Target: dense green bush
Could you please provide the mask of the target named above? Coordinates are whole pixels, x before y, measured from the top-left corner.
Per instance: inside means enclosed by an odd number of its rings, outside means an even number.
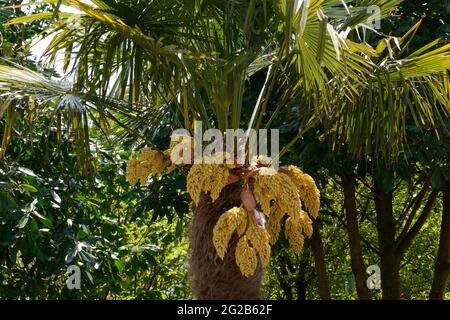
[[[51,132],[48,140],[46,126],[35,125],[30,132],[26,126],[17,126],[11,142],[7,158],[0,163],[0,298],[44,299],[75,298],[121,298],[156,299],[189,297],[186,281],[186,244],[183,240],[186,221],[175,215],[170,223],[164,216],[156,220],[151,203],[141,204],[140,199],[151,199],[157,190],[130,187],[125,177],[124,169],[129,153],[121,148],[110,148],[93,139],[90,150],[95,160],[95,168],[86,176],[78,173],[77,159],[71,151],[70,142],[57,143],[56,133]],[[68,276],[66,271],[69,265],[79,265],[82,273],[82,290],[67,290],[65,283]],[[47,119],[40,119],[40,123],[45,124]],[[28,134],[34,135],[31,142]]]

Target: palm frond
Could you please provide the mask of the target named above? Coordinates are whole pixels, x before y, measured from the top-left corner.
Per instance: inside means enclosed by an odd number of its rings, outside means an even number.
[[[3,102],[1,109],[2,113],[8,112],[8,125],[3,135],[2,156],[4,156],[10,139],[12,126],[16,105],[32,103],[38,106],[30,109],[26,109],[27,112],[37,112],[48,115],[50,119],[50,125],[58,125],[58,132],[66,129],[68,136],[82,140],[77,151],[85,169],[87,170],[90,162],[89,135],[89,120],[105,133],[106,138],[113,124],[122,128],[123,131],[137,139],[142,139],[141,132],[129,127],[120,119],[124,117],[128,119],[140,119],[140,125],[148,118],[136,112],[136,108],[131,108],[127,101],[122,101],[109,98],[105,98],[87,93],[75,91],[74,85],[68,82],[52,79],[39,73],[16,64],[0,65],[0,98]],[[55,121],[63,116],[64,122]]]
[[[403,58],[390,57],[394,53],[387,50],[378,50],[380,55],[371,57],[376,66],[375,71],[368,81],[368,85],[355,100],[346,102],[336,109],[330,120],[333,125],[331,132],[335,146],[345,142],[355,157],[359,157],[363,153],[372,157],[393,162],[396,158],[399,146],[406,141],[406,128],[409,124],[432,129],[438,139],[441,134],[440,128],[445,129],[444,121],[450,116],[450,101],[448,93],[448,79],[447,71],[450,67],[450,46],[446,45],[434,50],[428,50],[433,46],[427,46]]]

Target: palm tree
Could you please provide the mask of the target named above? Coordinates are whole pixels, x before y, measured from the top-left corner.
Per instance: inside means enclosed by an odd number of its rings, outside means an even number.
[[[357,158],[365,158],[369,163],[390,167],[398,160],[400,146],[404,145],[406,138],[406,127],[411,124],[417,127],[432,128],[435,138],[439,140],[447,135],[446,125],[450,112],[449,78],[445,70],[450,68],[449,53],[450,43],[437,48],[440,38],[413,52],[409,52],[409,44],[423,21],[419,20],[406,34],[399,38],[388,37],[379,41],[375,49],[366,52],[374,66],[374,72],[368,80],[368,85],[360,89],[361,94],[351,101],[344,101],[331,117],[330,124],[331,139],[335,145],[344,144],[348,147],[349,152]],[[384,299],[400,299],[400,266],[405,253],[423,226],[436,200],[437,191],[431,192],[421,216],[412,227],[406,223],[397,237],[391,200],[392,194],[384,191],[382,186],[383,172],[373,175],[374,193],[377,216],[378,242],[381,261],[381,280]],[[352,257],[352,268],[355,274],[360,296],[369,297],[366,285],[367,278],[360,246],[357,215],[347,215],[347,226],[353,226],[352,230],[348,230],[349,238],[356,240],[350,242]],[[343,177],[345,190],[352,184],[352,177]]]
[[[3,138],[2,154],[7,147],[17,104],[39,104],[42,112],[52,113],[59,129],[72,129],[81,143],[76,144],[82,170],[89,170],[89,119],[102,130],[115,130],[118,139],[131,135],[140,140],[145,132],[155,132],[163,119],[175,127],[182,127],[193,133],[198,119],[204,128],[217,128],[222,132],[244,126],[249,129],[269,128],[285,108],[294,101],[299,104],[299,134],[284,146],[281,156],[310,128],[323,119],[338,117],[337,126],[352,120],[354,105],[362,106],[365,90],[376,85],[383,88],[400,79],[426,79],[431,96],[436,97],[443,87],[437,75],[447,68],[450,60],[447,47],[425,53],[431,46],[411,57],[413,62],[406,61],[404,72],[386,72],[380,82],[380,68],[369,58],[381,54],[364,43],[356,43],[346,38],[348,32],[365,21],[370,13],[362,11],[352,12],[339,0],[287,0],[279,1],[257,0],[244,1],[236,0],[176,0],[158,1],[94,0],[91,5],[78,0],[48,0],[43,2],[55,5],[55,11],[13,19],[9,24],[25,23],[39,19],[51,19],[46,35],[54,37],[45,52],[47,69],[62,61],[65,77],[57,81],[52,77],[10,63],[0,66],[0,88],[3,92],[4,102],[0,107],[0,116],[8,109],[8,121]],[[263,251],[256,243],[243,249],[242,232],[232,232],[230,245],[222,252],[214,242],[215,228],[227,217],[237,217],[244,198],[244,208],[252,210],[242,194],[250,191],[248,198],[252,199],[257,187],[254,180],[247,178],[257,169],[248,162],[241,171],[233,171],[215,200],[206,192],[200,193],[194,212],[190,235],[192,288],[197,298],[259,298],[265,262]],[[257,266],[246,275],[242,267],[254,259],[235,262],[235,251],[254,252],[254,247],[259,252]],[[383,15],[389,13],[400,1],[391,0],[373,1],[356,1],[360,7],[378,3]],[[262,76],[264,80],[256,99],[250,95],[249,85]],[[296,168],[282,168],[281,175],[296,178]],[[421,93],[412,83],[409,89],[415,101],[420,101]],[[77,9],[80,13],[60,13],[59,8],[61,4]],[[420,118],[435,119],[425,108],[417,108]],[[302,198],[311,216],[317,215],[317,208],[312,210],[304,194]],[[359,131],[361,139],[370,139],[371,132]],[[310,235],[308,224],[309,218],[305,218],[304,234]],[[365,140],[357,140],[354,144],[362,148]],[[342,130],[335,130],[339,133],[337,141],[342,138]],[[293,240],[291,244],[299,250],[300,246]],[[300,197],[297,190],[292,197]],[[291,238],[299,239],[300,234]]]

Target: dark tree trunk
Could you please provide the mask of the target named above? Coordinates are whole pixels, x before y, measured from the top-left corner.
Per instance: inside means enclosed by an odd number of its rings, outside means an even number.
[[[357,214],[355,183],[354,178],[345,174],[341,175],[344,192],[344,204],[346,215],[346,226],[349,239],[350,254],[351,260],[351,266],[356,282],[356,288],[359,299],[364,300],[371,300],[371,293],[367,286],[367,274],[362,252],[358,222],[358,212]]]
[[[292,283],[289,278],[289,273],[288,271],[290,263],[290,259],[288,254],[285,250],[280,256],[279,262],[280,266],[278,275],[278,279],[280,284],[281,289],[283,290],[284,294],[286,300],[293,300],[293,290]]]
[[[324,252],[322,239],[320,233],[319,224],[316,220],[313,225],[313,234],[310,240],[311,250],[312,250],[317,276],[318,287],[319,291],[319,295],[322,300],[331,300],[330,287],[328,278],[326,270],[325,256]]]
[[[377,228],[379,247],[381,262],[381,277],[382,297],[386,300],[398,300],[401,298],[400,285],[400,275],[399,271],[400,267],[400,259],[398,259],[396,253],[395,230],[395,225],[393,217],[392,198],[392,191],[387,193],[384,190],[382,184],[376,181],[375,186],[374,194],[377,217]]]
[[[435,266],[434,277],[431,291],[430,292],[430,299],[437,300],[442,300],[444,299],[450,272],[450,181],[446,181],[443,192],[443,211],[440,235],[440,239],[438,253]]]
[[[264,271],[260,263],[253,277],[246,278],[242,275],[235,261],[235,253],[237,238],[236,232],[233,236],[228,247],[228,251],[223,260],[218,257],[217,253],[212,241],[213,237],[213,229],[220,216],[226,211],[241,204],[240,195],[241,188],[239,183],[227,186],[222,192],[219,198],[213,204],[209,196],[202,195],[199,203],[195,210],[189,233],[190,251],[191,251],[190,260],[189,278],[192,290],[195,298],[203,300],[248,299],[252,300],[261,298],[261,288]]]
[[[297,300],[306,300],[306,296],[308,283],[306,277],[305,268],[306,270],[307,265],[303,263],[299,265],[300,269],[297,274],[297,277],[295,281],[295,287],[297,295]]]

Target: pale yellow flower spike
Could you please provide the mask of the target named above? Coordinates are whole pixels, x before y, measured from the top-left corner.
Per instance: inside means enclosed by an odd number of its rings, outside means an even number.
[[[236,247],[235,258],[236,256],[236,262],[242,274],[246,277],[250,277],[255,273],[258,263],[256,254],[255,250],[249,245],[247,237],[243,235],[239,240]]]
[[[221,215],[215,226],[213,230],[213,243],[220,258],[223,259],[227,251],[228,244],[234,231],[247,219],[247,212],[241,207],[234,207]]]
[[[187,179],[187,189],[191,197],[197,205],[200,200],[200,196],[202,192],[210,192],[211,197],[213,202],[218,198],[221,191],[227,185],[228,181],[229,172],[227,168],[223,165],[211,164],[194,164],[191,168],[188,174]]]
[[[243,208],[244,209],[246,213],[245,212],[245,217],[238,226],[237,229],[238,236],[240,236],[244,234],[247,230],[249,223],[249,222],[252,218],[253,217],[249,217],[249,215],[248,211]]]
[[[154,175],[158,174],[162,172],[164,168],[164,157],[162,153],[156,150],[149,148],[144,148],[140,150],[140,156],[139,161],[143,171],[147,174],[146,178],[150,175]]]
[[[132,186],[135,186],[139,179],[138,180],[137,172],[137,168],[139,164],[139,161],[134,159],[132,159],[128,162],[127,169],[127,178],[129,182]]]
[[[270,218],[270,198],[276,201],[282,211],[287,213],[290,215],[301,211],[301,204],[297,188],[290,177],[283,173],[272,173],[270,170],[268,175],[266,172],[262,171],[256,177],[254,187],[254,192],[259,202],[264,213]]]
[[[274,197],[269,196],[266,194],[265,194],[263,190],[261,191],[255,188],[255,194],[257,198],[263,212],[267,217],[269,217],[271,209],[270,203],[271,205],[271,200],[274,200]]]
[[[279,234],[281,230],[281,220],[284,216],[285,214],[276,203],[271,209],[270,217],[268,221],[267,228],[269,235],[270,244],[274,245],[278,240],[279,238]]]
[[[266,229],[262,227],[255,225],[251,219],[250,221],[250,225],[246,233],[248,239],[251,243],[254,248],[258,253],[262,264],[265,268],[269,265],[270,257],[270,252],[269,235]]]
[[[298,190],[299,195],[305,206],[313,218],[317,218],[319,212],[320,204],[320,192],[311,176],[302,172],[298,167],[294,166],[289,166],[289,168],[292,173],[291,179],[292,179]]]
[[[309,238],[312,236],[313,232],[312,220],[310,219],[308,215],[305,211],[301,211],[300,217],[301,221],[302,229],[303,229],[303,233]]]
[[[296,214],[291,215],[286,221],[285,226],[285,235],[294,251],[299,254],[303,249],[304,243],[304,237],[301,231],[302,229],[302,224],[300,211]]]
[[[127,166],[127,177],[129,182],[133,187],[139,180],[142,185],[146,183],[149,176],[161,173],[164,169],[165,164],[163,154],[156,150],[149,148],[144,148],[140,150],[140,158],[136,160],[137,159],[131,159]]]

